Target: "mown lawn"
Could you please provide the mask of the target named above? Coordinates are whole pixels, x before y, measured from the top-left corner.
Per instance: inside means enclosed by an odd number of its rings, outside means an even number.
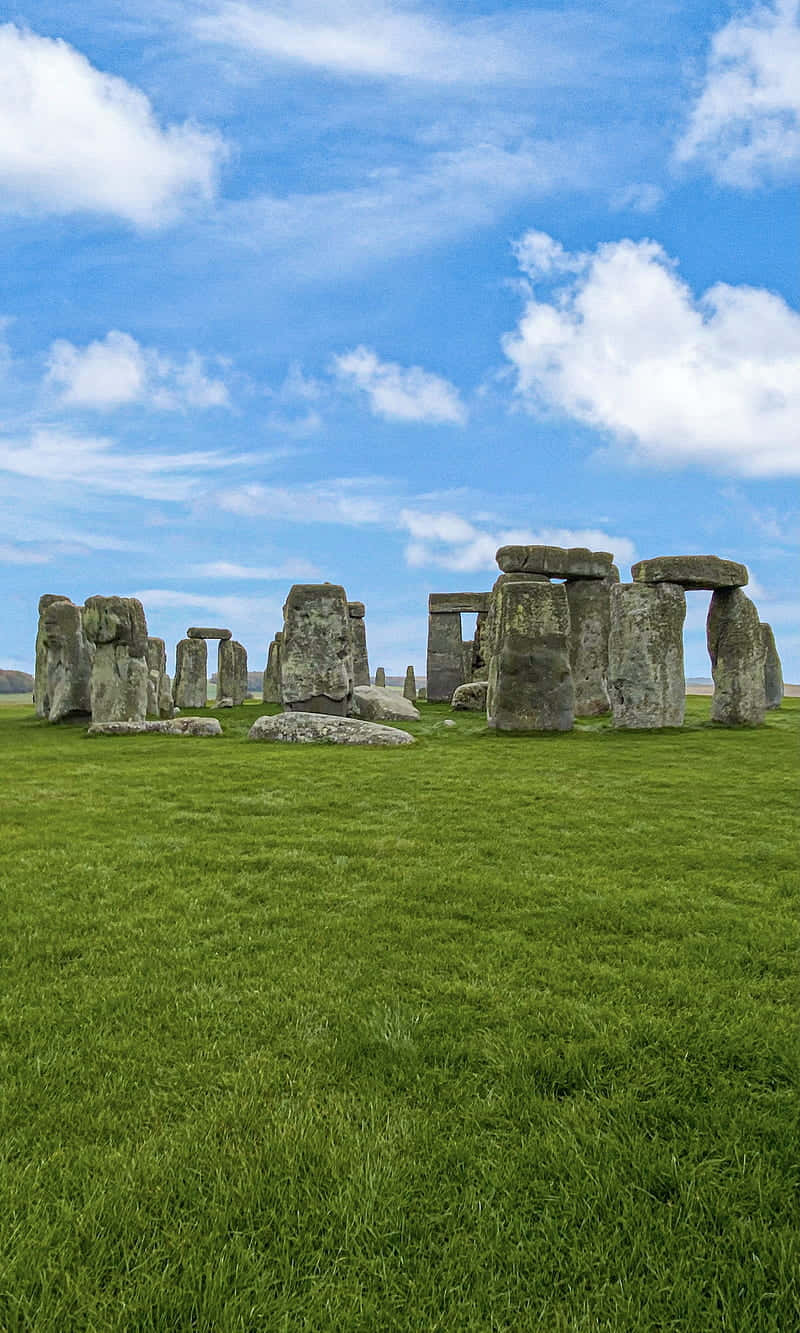
[[[800,1327],[798,1171],[798,701],[788,701],[759,731],[727,731],[707,725],[709,699],[693,698],[681,733],[617,733],[594,723],[565,736],[490,737],[481,719],[425,705],[417,747],[395,751],[253,745],[243,739],[261,704],[219,713],[226,735],[216,741],[149,736],[88,739],[82,727],[48,727],[21,706],[0,710],[2,1093],[0,1147],[0,1330],[20,1330],[174,1330],[414,1333],[500,1330],[785,1333]]]

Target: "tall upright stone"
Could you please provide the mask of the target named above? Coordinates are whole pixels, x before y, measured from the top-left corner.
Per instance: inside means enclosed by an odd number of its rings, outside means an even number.
[[[385,669],[379,666],[376,670],[374,683],[376,687],[382,688],[386,688],[386,680]]]
[[[645,729],[682,726],[685,709],[685,684],[683,650],[683,627],[686,611],[686,599],[682,587],[674,584],[626,583],[611,585],[608,680],[608,689],[615,727],[622,729]]]
[[[59,601],[71,601],[66,595],[50,594],[45,594],[40,597],[38,604],[38,622],[35,649],[35,661],[34,690],[33,697],[36,716],[46,719],[49,715],[49,698],[47,688],[47,652],[43,636],[43,615],[47,608],[52,604]]]
[[[238,641],[231,639],[223,639],[219,641],[217,679],[217,700],[230,699],[234,706],[239,706],[246,700],[248,692],[247,665],[247,655],[245,647]]]
[[[767,710],[772,710],[780,708],[784,694],[784,684],[781,661],[778,652],[772,627],[767,623],[761,621],[761,628],[765,651],[765,693]]]
[[[496,590],[494,649],[490,663],[487,696],[487,724],[500,731],[570,730],[574,721],[574,695],[569,658],[569,610],[564,586],[525,580],[504,582]]]
[[[282,703],[280,688],[280,654],[283,635],[282,631],[278,631],[269,646],[266,667],[263,675],[262,688],[262,702],[267,703],[278,704]]]
[[[619,583],[619,571],[613,566],[613,573],[603,580],[591,579],[578,579],[566,581],[565,587],[570,614],[570,659],[575,695],[575,712],[580,716],[593,716],[604,713],[610,709],[607,683],[608,679],[608,644],[610,625],[610,589],[613,583]]]
[[[182,709],[205,708],[207,700],[208,653],[206,640],[202,638],[188,637],[178,642],[176,649],[176,666],[173,687],[175,705]]]
[[[429,701],[449,701],[456,688],[464,682],[464,652],[462,640],[461,615],[459,611],[438,611],[429,613],[427,656],[427,691]]]
[[[756,606],[739,587],[714,590],[707,618],[707,644],[711,660],[714,691],[711,707],[711,720],[730,726],[757,726],[763,723],[766,709],[765,673],[766,647]]]
[[[293,585],[284,606],[284,626],[281,653],[281,694],[284,709],[346,716],[349,711],[353,688],[353,662],[349,615],[345,590],[340,586],[327,583],[314,585]]]
[[[91,675],[91,711],[93,724],[123,721],[137,722],[146,720],[148,672],[146,656],[147,642],[147,628],[144,610],[140,601],[134,598],[93,596],[86,601],[83,618],[86,637],[96,645]]]
[[[46,683],[44,689],[48,717],[51,722],[56,723],[70,716],[90,715],[92,711],[90,687],[94,649],[87,639],[83,623],[83,608],[75,605],[70,600],[51,600],[43,611],[40,621],[40,633],[46,660]]]
[[[409,665],[406,670],[403,692],[403,697],[412,702],[416,702],[417,696],[417,692],[414,668],[413,665]]]
[[[148,635],[146,649],[146,657],[148,669],[148,687],[147,710],[148,716],[169,719],[173,716],[173,707],[171,687],[166,668],[166,649],[164,639]]]
[[[351,601],[347,604],[352,647],[353,663],[353,678],[355,686],[370,685],[371,681],[368,658],[365,623],[365,606],[363,602]]]
[[[484,678],[488,681],[492,656],[495,650],[497,615],[499,601],[498,592],[505,584],[511,582],[532,582],[549,584],[549,577],[534,573],[518,572],[516,573],[501,573],[496,580],[488,596],[487,609],[481,630],[481,652],[485,665]]]

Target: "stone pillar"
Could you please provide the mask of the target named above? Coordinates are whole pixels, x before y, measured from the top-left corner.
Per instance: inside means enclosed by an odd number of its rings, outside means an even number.
[[[91,675],[91,711],[93,724],[122,721],[139,722],[146,720],[148,672],[146,657],[147,628],[144,610],[140,601],[134,598],[94,596],[87,599],[83,619],[87,638],[96,645]]]
[[[348,716],[353,688],[353,663],[349,613],[344,587],[327,583],[316,585],[293,585],[284,606],[284,625],[281,652],[281,695],[285,709]]]
[[[417,694],[415,675],[413,665],[409,665],[406,671],[403,692],[403,697],[412,702],[416,702]]]
[[[386,688],[386,679],[384,667],[378,667],[376,670],[374,683],[376,687],[382,688]]]
[[[765,685],[766,707],[768,711],[780,708],[784,693],[784,683],[781,662],[776,645],[773,631],[769,623],[761,622],[761,628],[765,651]]]
[[[176,666],[173,687],[175,705],[182,709],[205,708],[207,701],[207,680],[208,658],[206,639],[188,637],[178,642],[176,649]]]
[[[170,719],[173,715],[173,707],[171,685],[166,670],[166,651],[164,639],[148,636],[146,648],[146,657],[148,669],[148,687],[147,712],[149,716]]]
[[[464,682],[464,653],[461,634],[461,613],[456,611],[429,613],[427,656],[427,695],[429,700],[449,702],[455,689]]]
[[[491,660],[494,652],[496,637],[496,627],[499,589],[509,582],[525,582],[549,584],[550,580],[546,576],[533,573],[521,572],[517,573],[501,573],[496,580],[489,594],[488,610],[481,628],[481,651],[485,665],[484,677],[488,682]]]
[[[83,624],[83,608],[65,599],[52,599],[45,607],[40,617],[40,640],[45,659],[45,681],[42,691],[44,704],[47,708],[46,715],[53,724],[69,716],[91,715],[90,681],[95,647],[87,640]]]
[[[247,667],[247,651],[241,643],[232,639],[219,640],[217,675],[217,703],[223,699],[230,699],[234,707],[241,705],[247,697],[248,690]]]
[[[280,689],[280,660],[281,644],[283,636],[282,631],[278,631],[269,646],[266,667],[263,675],[262,690],[262,699],[263,703],[282,704]]]
[[[711,720],[730,726],[756,726],[763,723],[766,709],[765,675],[766,647],[756,607],[741,588],[717,589],[712,595],[707,621],[707,641],[715,687],[711,708]]]
[[[574,720],[574,694],[569,661],[569,611],[564,586],[527,580],[503,582],[496,590],[494,649],[490,664],[487,697],[487,724],[498,731],[570,730]]]
[[[355,686],[371,684],[367,647],[365,623],[365,606],[363,602],[352,601],[347,603],[353,658],[353,680]]]
[[[683,657],[683,627],[686,611],[685,594],[682,587],[669,583],[650,584],[630,583],[611,586],[608,688],[615,728],[642,729],[682,726],[685,708],[685,683]]]
[[[43,614],[51,604],[61,601],[71,601],[66,595],[46,594],[40,597],[38,604],[38,621],[35,651],[34,699],[36,716],[43,718],[49,717],[49,699],[47,687],[47,651],[43,636]]]
[[[607,712],[610,707],[607,684],[608,676],[608,644],[610,624],[610,586],[619,582],[618,570],[614,567],[614,575],[604,579],[582,579],[568,580],[565,585],[570,614],[570,659],[575,695],[575,711],[578,716],[593,716]]]
[[[488,615],[488,611],[478,613],[476,623],[476,631],[473,646],[470,676],[469,681],[488,681],[488,664],[486,650],[486,639]]]

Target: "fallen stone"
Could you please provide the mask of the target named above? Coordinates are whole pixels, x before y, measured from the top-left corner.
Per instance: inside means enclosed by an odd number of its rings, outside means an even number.
[[[232,638],[232,633],[230,629],[220,628],[196,627],[190,627],[187,631],[187,637],[191,639],[218,640],[228,640]]]
[[[302,712],[293,712],[258,718],[247,736],[250,740],[298,743],[316,743],[379,746],[396,746],[414,743],[414,737],[407,732],[363,720]]]
[[[504,573],[529,572],[557,579],[588,578],[607,578],[613,562],[613,554],[606,552],[593,552],[585,548],[562,548],[544,545],[509,545],[500,548],[496,554],[497,563]]]
[[[168,720],[129,722],[92,723],[88,729],[88,735],[125,735],[154,733],[168,735],[208,737],[222,735],[222,729],[218,720],[213,718],[181,717]]]
[[[343,586],[327,584],[295,585],[290,589],[284,608],[284,626],[280,657],[281,673],[281,695],[284,708],[296,711],[345,716],[349,710],[353,687],[353,656],[347,600]]]
[[[740,588],[716,589],[712,596],[707,619],[707,644],[711,661],[714,690],[711,706],[711,720],[729,726],[757,726],[763,723],[766,709],[765,669],[767,650],[756,607]]]
[[[683,627],[686,611],[686,598],[682,587],[668,583],[659,585],[626,583],[611,586],[609,645],[608,688],[615,729],[646,729],[682,726],[685,709],[685,683],[683,657]]]
[[[148,635],[144,609],[139,599],[97,595],[87,599],[83,613],[83,625],[87,638],[95,645],[90,684],[92,724],[115,722],[144,722],[147,707],[148,673],[146,656]]]
[[[631,575],[634,582],[654,584],[671,583],[688,590],[712,590],[745,586],[749,579],[748,571],[745,565],[710,555],[690,555],[686,556],[669,556],[652,558],[638,562],[631,567]]]
[[[70,716],[91,715],[91,676],[95,649],[84,633],[82,608],[67,600],[51,599],[41,612],[38,638],[45,657],[45,681],[44,696],[49,722],[56,723]]]
[[[489,727],[501,731],[570,730],[574,721],[574,694],[569,659],[569,612],[564,585],[533,582],[510,582],[500,586],[496,593],[495,650],[491,658],[487,697],[487,722]]]
[[[420,714],[412,702],[395,691],[375,686],[358,686],[354,688],[352,703],[352,715],[365,721],[419,720]]]
[[[761,622],[761,628],[765,651],[765,693],[767,710],[772,710],[780,708],[784,694],[784,684],[781,661],[778,653],[772,628],[768,623]]]
[[[207,702],[208,652],[205,639],[193,638],[186,638],[178,642],[176,649],[176,668],[174,682],[174,703],[180,708],[204,708]]]
[[[488,681],[473,681],[459,686],[454,692],[450,704],[451,708],[458,711],[485,711],[488,688]]]

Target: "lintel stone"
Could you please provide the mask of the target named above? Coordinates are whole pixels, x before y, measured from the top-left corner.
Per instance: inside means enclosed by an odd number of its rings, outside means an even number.
[[[485,592],[433,593],[429,595],[429,613],[433,614],[442,613],[482,613],[488,610],[490,593]]]
[[[504,573],[534,573],[557,579],[594,578],[603,579],[609,576],[613,562],[613,554],[609,552],[594,552],[586,548],[563,548],[545,545],[510,545],[499,548],[496,554],[497,563]]]
[[[187,630],[187,637],[194,639],[221,640],[230,640],[232,637],[232,630],[223,628],[195,627],[189,627]]]
[[[746,586],[749,580],[747,567],[743,564],[710,555],[659,556],[640,561],[632,566],[631,573],[634,582],[651,584],[670,583],[680,586],[687,590],[713,590]]]

